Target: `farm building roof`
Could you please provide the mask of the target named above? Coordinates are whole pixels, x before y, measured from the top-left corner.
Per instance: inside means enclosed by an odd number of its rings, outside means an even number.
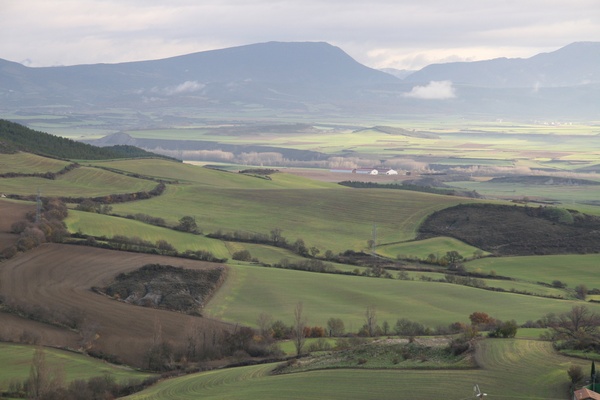
[[[574,400],[600,400],[600,394],[590,390],[586,388],[584,388],[574,392]]]

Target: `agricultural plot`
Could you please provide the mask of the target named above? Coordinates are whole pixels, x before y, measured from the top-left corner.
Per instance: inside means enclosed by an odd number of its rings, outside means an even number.
[[[94,168],[82,167],[73,170],[66,174],[60,176],[53,180],[29,177],[15,178],[4,178],[0,179],[1,190],[7,194],[30,195],[35,194],[39,190],[43,197],[93,197],[114,194],[128,193],[151,190],[156,186],[156,182],[138,179]]]
[[[93,213],[71,210],[68,217],[65,221],[70,232],[77,232],[98,237],[103,236],[111,238],[117,235],[121,235],[129,237],[137,237],[155,244],[159,240],[164,240],[173,245],[177,251],[182,252],[189,250],[195,251],[200,250],[208,251],[219,258],[230,258],[230,254],[222,241],[208,238],[202,235],[196,235],[155,226],[147,224],[134,220]]]
[[[435,255],[438,259],[442,257],[449,251],[456,251],[465,258],[472,258],[476,252],[480,251],[482,256],[488,254],[475,247],[469,245],[456,239],[447,237],[437,237],[423,240],[400,243],[381,245],[377,246],[377,253],[389,258],[399,258],[424,260],[431,254]]]
[[[467,181],[461,182],[452,182],[452,186],[471,191],[474,190],[485,196],[491,197],[520,200],[524,198],[528,198],[532,200],[538,200],[556,202],[560,203],[562,207],[574,209],[583,212],[596,215],[600,214],[600,209],[597,205],[597,200],[600,196],[600,186],[578,185],[532,185],[513,183],[502,183]]]
[[[236,252],[246,250],[250,252],[252,258],[256,258],[260,263],[271,264],[279,263],[282,259],[288,259],[290,262],[305,261],[306,259],[288,250],[272,246],[248,243],[230,242],[226,242],[226,246],[232,256]]]
[[[173,224],[184,215],[195,216],[198,224],[205,233],[236,230],[267,234],[276,228],[282,229],[282,235],[292,242],[299,238],[303,239],[308,247],[315,246],[323,252],[329,249],[335,252],[365,249],[372,236],[373,224],[377,225],[378,239],[383,242],[396,242],[415,238],[418,223],[433,211],[470,200],[412,192],[362,189],[267,189],[257,190],[249,187],[245,189],[226,189],[216,188],[209,190],[194,186],[170,186],[165,194],[142,202],[118,204],[113,205],[113,212],[124,215],[139,212],[163,218]],[[260,181],[258,178],[247,178]]]
[[[13,173],[25,173],[29,174],[36,173],[57,172],[69,164],[67,161],[58,160],[27,153],[20,152],[13,154],[0,154],[0,174]]]
[[[6,303],[26,304],[30,307],[53,310],[54,315],[85,315],[84,324],[94,327],[98,335],[93,349],[110,354],[116,354],[122,362],[140,366],[159,326],[165,339],[177,343],[182,341],[190,327],[198,326],[207,331],[229,329],[229,325],[208,319],[162,310],[136,306],[110,299],[91,290],[93,286],[103,287],[119,273],[128,272],[153,263],[193,268],[213,268],[215,264],[189,260],[143,254],[104,250],[82,246],[46,244],[4,262],[0,271],[0,293]],[[54,344],[62,346],[70,344],[66,334],[63,342]]]
[[[340,318],[344,321],[347,331],[358,331],[365,321],[365,311],[368,306],[376,306],[379,324],[386,320],[391,324],[401,318],[417,321],[432,328],[456,322],[468,322],[468,316],[475,311],[481,311],[501,320],[515,320],[519,323],[538,319],[550,312],[558,313],[565,312],[581,302],[560,300],[506,293],[502,293],[445,283],[388,279],[326,274],[240,265],[231,268],[228,279],[205,309],[206,314],[219,319],[254,326],[260,313],[270,313],[274,320],[280,319],[288,325],[292,323],[293,311],[297,302],[302,301],[309,326],[325,326],[330,317]],[[600,310],[600,305],[588,304],[594,310]]]
[[[582,366],[586,370],[589,366],[589,362],[555,354],[550,343],[526,340],[484,340],[477,345],[476,358],[481,368],[469,370],[437,370],[433,371],[403,370],[364,370],[346,369],[326,370],[280,375],[269,375],[270,370],[276,365],[263,365],[208,372],[168,380],[137,394],[126,398],[132,400],[195,399],[232,399],[236,398],[255,399],[329,399],[333,398],[356,399],[374,398],[381,399],[410,399],[437,398],[464,399],[473,397],[473,386],[476,382],[489,397],[504,398],[534,398],[555,399],[568,397],[568,378],[566,372],[571,364]]]
[[[600,255],[596,254],[587,255],[565,255],[486,258],[472,261],[465,264],[469,271],[479,270],[488,273],[493,270],[499,275],[511,277],[525,282],[543,282],[550,285],[555,279],[564,283],[573,290],[577,285],[584,284],[590,289],[595,288],[600,288]]]
[[[139,372],[123,366],[116,366],[83,354],[51,348],[43,348],[46,364],[51,370],[58,368],[64,368],[66,384],[77,379],[85,380],[94,377],[110,376],[120,383],[126,383],[130,380],[136,379],[142,381],[154,374]],[[0,343],[0,391],[7,390],[12,380],[21,382],[29,378],[30,366],[36,346],[5,343]]]

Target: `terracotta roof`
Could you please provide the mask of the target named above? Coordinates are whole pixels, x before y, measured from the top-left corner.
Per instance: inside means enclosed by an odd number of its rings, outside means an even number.
[[[579,400],[584,400],[589,399],[596,400],[600,400],[600,394],[590,390],[586,388],[584,388],[574,392],[574,399]]]

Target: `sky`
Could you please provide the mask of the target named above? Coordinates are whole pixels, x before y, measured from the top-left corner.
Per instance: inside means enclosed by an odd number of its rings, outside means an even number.
[[[359,62],[373,68],[390,68],[416,70],[433,63],[482,60],[500,57],[527,58],[539,53],[552,51],[576,41],[600,41],[600,0],[300,0],[0,0],[0,58],[21,63],[32,67],[119,62],[157,59],[203,51],[270,41],[323,41],[339,47]]]

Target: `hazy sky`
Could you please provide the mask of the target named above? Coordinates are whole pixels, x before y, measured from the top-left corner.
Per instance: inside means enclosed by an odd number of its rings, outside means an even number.
[[[201,51],[269,41],[324,41],[340,47],[358,61],[374,68],[392,67],[402,69],[417,69],[434,62],[468,61],[501,57],[529,57],[538,53],[552,51],[575,41],[600,41],[600,0],[312,0],[4,0],[0,0],[0,57],[32,66],[67,65],[104,62],[109,63],[162,58]]]

